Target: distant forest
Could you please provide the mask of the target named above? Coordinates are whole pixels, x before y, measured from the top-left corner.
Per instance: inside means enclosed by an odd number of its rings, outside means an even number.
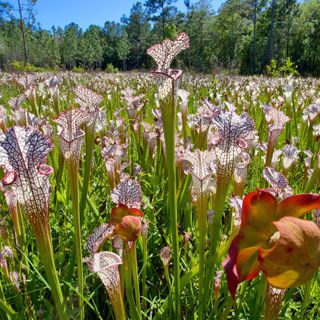
[[[37,24],[33,0],[16,0],[17,8],[4,1],[0,1],[0,69],[9,69],[13,62],[27,63],[40,67],[72,70],[76,68],[105,70],[108,65],[124,70],[152,68],[152,59],[146,55],[146,50],[151,44],[160,42],[166,38],[174,38],[179,31],[185,31],[190,37],[190,48],[184,52],[176,63],[186,70],[201,72],[218,72],[224,70],[234,73],[247,74],[255,74],[264,73],[272,60],[281,66],[288,57],[296,65],[300,74],[320,76],[320,0],[308,0],[303,2],[294,0],[227,0],[217,12],[213,12],[209,0],[201,0],[195,3],[185,0],[185,12],[179,11],[175,5],[176,0],[149,0],[133,4],[129,16],[123,16],[120,23],[107,20],[103,26],[91,25],[84,31],[75,23],[45,31]]]

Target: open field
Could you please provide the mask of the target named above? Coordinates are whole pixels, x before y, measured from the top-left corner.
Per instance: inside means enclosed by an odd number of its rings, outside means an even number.
[[[313,78],[269,78],[261,76],[242,77],[234,76],[226,77],[184,74],[179,85],[180,90],[168,95],[158,90],[153,75],[145,73],[83,73],[62,72],[29,74],[0,73],[0,164],[2,171],[0,226],[0,319],[9,319],[173,319],[241,319],[276,319],[280,307],[279,319],[320,319],[319,232],[315,228],[320,225],[320,201],[316,196],[293,203],[285,202],[283,216],[290,216],[314,222],[301,232],[279,224],[281,215],[272,216],[280,202],[296,194],[319,193],[320,183],[319,145],[320,131],[320,80]],[[249,281],[240,281],[234,300],[230,292],[234,284],[226,260],[231,243],[240,231],[241,246],[236,249],[258,248],[254,253],[244,254],[236,269]],[[284,237],[284,232],[300,235],[292,240],[287,240],[285,247],[294,250],[289,254],[281,251],[267,266],[268,256],[264,254]],[[242,215],[258,217],[258,224],[246,225],[241,215],[243,196],[255,191],[255,201],[246,199]],[[291,288],[275,289],[279,283],[277,276],[289,271],[293,274],[286,283]],[[162,82],[158,89],[167,90]]]

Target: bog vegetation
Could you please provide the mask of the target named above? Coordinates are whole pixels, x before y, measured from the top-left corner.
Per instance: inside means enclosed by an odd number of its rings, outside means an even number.
[[[30,74],[0,73],[0,164],[1,168],[0,281],[0,319],[302,319],[315,319],[319,318],[320,208],[319,182],[320,81],[313,78],[281,78],[189,75],[171,67],[172,60],[181,53],[190,50],[189,36],[182,32],[173,40],[166,40],[149,48],[146,53],[155,61],[156,67],[151,73],[98,73],[53,72]]]

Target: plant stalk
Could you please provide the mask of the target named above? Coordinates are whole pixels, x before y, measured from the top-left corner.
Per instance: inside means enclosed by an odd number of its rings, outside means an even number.
[[[95,126],[93,125],[89,127],[86,127],[85,132],[85,148],[86,152],[84,168],[84,172],[82,188],[81,194],[80,205],[80,221],[82,227],[84,220],[87,201],[87,196],[89,184],[91,167],[94,145],[94,130]]]
[[[199,238],[199,245],[198,249],[199,255],[199,290],[198,294],[199,300],[199,319],[202,319],[203,314],[204,300],[204,293],[203,289],[205,272],[205,241],[207,228],[206,224],[207,220],[207,200],[205,195],[201,192],[199,201],[198,202],[198,216]]]
[[[133,320],[140,320],[141,318],[137,309],[137,307],[135,303],[133,294],[132,289],[133,291],[132,284],[132,270],[131,266],[132,262],[131,255],[131,249],[129,249],[128,245],[126,245],[127,257],[126,255],[125,266],[124,274],[125,278],[125,281],[126,297],[128,301],[130,312],[130,316],[131,316]]]
[[[168,180],[168,206],[170,214],[171,228],[171,234],[173,251],[174,277],[174,295],[175,319],[180,320],[180,276],[179,253],[178,224],[177,199],[176,192],[176,188],[175,143],[176,112],[175,82],[172,80],[172,94],[167,106],[162,106],[162,111],[163,125],[166,149]]]
[[[217,186],[215,200],[214,212],[213,219],[213,223],[209,224],[209,235],[211,239],[210,243],[210,247],[209,256],[214,258],[214,263],[207,263],[206,268],[206,274],[204,291],[205,305],[207,300],[209,296],[210,283],[213,278],[214,269],[213,264],[217,264],[218,252],[218,242],[221,237],[222,229],[222,220],[225,202],[229,185],[227,177],[223,176],[225,174],[220,172],[217,177]]]
[[[47,222],[39,222],[36,224],[32,225],[34,232],[38,249],[43,262],[45,271],[51,290],[56,306],[57,310],[60,320],[67,320],[66,307],[59,280],[58,274],[55,265],[54,256],[51,237],[51,233]]]
[[[112,306],[116,320],[125,320],[127,319],[124,305],[122,290],[121,285],[120,283],[119,286],[116,291],[112,294],[109,294],[109,296]]]
[[[266,167],[269,167],[271,164],[274,151],[275,147],[275,142],[274,142],[270,140],[269,141],[267,146],[266,161]]]
[[[147,297],[147,286],[146,282],[147,278],[147,271],[148,253],[147,236],[142,236],[142,245],[143,257],[143,261],[142,280],[142,295],[143,297]],[[144,299],[143,304],[143,306],[144,308],[146,303]]]
[[[135,300],[139,316],[141,319],[141,309],[140,298],[139,281],[139,277],[137,265],[137,259],[136,246],[136,242],[134,242],[130,250],[131,269],[133,282],[135,295]]]
[[[75,248],[76,254],[76,258],[78,274],[79,299],[80,319],[83,320],[84,318],[84,305],[81,297],[83,296],[84,289],[83,266],[81,236],[80,209],[79,211],[79,192],[78,169],[78,164],[77,160],[72,162],[72,160],[68,162],[68,166],[71,184],[72,213],[73,213],[74,237]]]

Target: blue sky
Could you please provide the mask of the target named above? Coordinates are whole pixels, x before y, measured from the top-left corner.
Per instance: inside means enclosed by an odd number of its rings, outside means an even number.
[[[103,25],[105,21],[120,21],[120,18],[124,15],[129,15],[132,5],[138,1],[132,0],[53,0],[38,0],[38,1],[35,7],[37,13],[36,18],[42,28],[50,29],[52,25],[64,27],[66,25],[72,22],[79,24],[79,26],[85,29],[91,24]],[[221,0],[213,0],[211,2],[214,9],[217,10],[223,1]],[[179,0],[176,4],[180,10],[185,10],[183,0]],[[8,1],[15,5],[17,1],[14,0]]]

